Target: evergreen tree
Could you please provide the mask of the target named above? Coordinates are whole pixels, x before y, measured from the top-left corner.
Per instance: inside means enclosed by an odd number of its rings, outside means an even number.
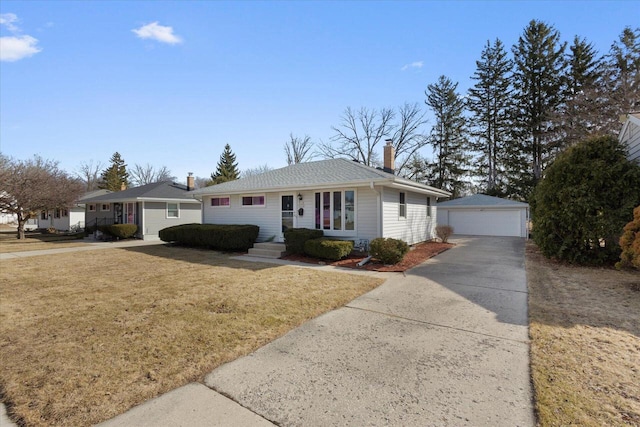
[[[625,27],[618,40],[613,43],[609,52],[605,57],[604,72],[604,96],[608,110],[604,115],[608,119],[604,130],[616,136],[620,129],[619,117],[640,109],[640,27],[633,30],[629,27]]]
[[[211,174],[211,180],[210,184],[217,184],[238,179],[240,175],[236,161],[236,156],[231,150],[230,145],[226,144],[217,166],[216,172]]]
[[[480,153],[475,166],[474,174],[480,178],[481,184],[480,190],[489,194],[504,195],[505,145],[510,138],[511,121],[510,117],[511,103],[511,89],[510,74],[512,70],[512,61],[507,58],[507,54],[501,41],[497,38],[492,45],[488,40],[481,54],[480,60],[476,62],[477,68],[472,78],[477,83],[469,90],[468,107],[472,114],[472,135],[474,139],[472,146],[473,150]]]
[[[567,43],[560,43],[560,33],[552,27],[540,21],[532,20],[512,49],[515,67],[513,79],[515,108],[514,141],[509,146],[509,156],[510,160],[508,165],[510,178],[509,191],[526,200],[537,181],[541,178],[546,165],[553,159],[555,133],[551,119],[552,112],[558,109],[563,100],[562,87],[565,64],[564,53]]]
[[[568,68],[564,80],[563,104],[552,118],[554,122],[553,128],[557,130],[557,141],[554,145],[558,152],[580,141],[590,134],[599,132],[602,127],[601,100],[597,93],[601,78],[600,61],[592,44],[576,36],[572,44],[569,48],[570,53],[566,56]]]
[[[456,91],[458,85],[445,76],[440,76],[436,83],[428,85],[425,94],[427,98],[425,102],[434,112],[436,122],[432,129],[429,141],[433,147],[436,157],[430,169],[430,181],[432,185],[450,191],[454,198],[460,196],[467,184],[463,178],[468,173],[469,157],[465,152],[469,147],[467,123],[463,116],[464,110],[464,101]]]
[[[129,186],[129,175],[127,171],[127,166],[124,160],[118,152],[115,152],[110,159],[110,165],[102,172],[100,184],[99,184],[98,188],[113,191],[120,191],[123,187],[123,183],[125,188]]]

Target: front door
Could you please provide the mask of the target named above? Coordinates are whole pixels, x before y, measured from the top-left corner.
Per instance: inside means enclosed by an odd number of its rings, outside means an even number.
[[[294,195],[281,195],[281,232],[280,241],[284,241],[284,231],[291,228],[294,228]]]

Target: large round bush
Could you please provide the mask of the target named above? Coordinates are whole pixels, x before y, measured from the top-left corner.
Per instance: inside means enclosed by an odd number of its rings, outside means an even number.
[[[544,255],[573,263],[598,265],[615,263],[621,252],[618,242],[624,226],[633,218],[633,210],[640,202],[640,166],[626,159],[626,151],[616,138],[607,136],[591,138],[570,148],[561,154],[547,169],[544,177],[535,188],[530,201],[532,215],[534,239]]]

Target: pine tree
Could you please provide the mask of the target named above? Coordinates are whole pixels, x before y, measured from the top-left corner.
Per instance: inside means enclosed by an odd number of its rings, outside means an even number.
[[[217,184],[238,179],[240,174],[236,160],[236,156],[231,150],[230,145],[226,144],[217,166],[216,172],[211,174],[211,184]]]
[[[515,107],[513,143],[509,145],[509,155],[510,161],[508,165],[510,178],[509,192],[517,194],[520,198],[527,199],[534,186],[541,177],[546,166],[552,160],[554,152],[554,139],[556,135],[551,118],[554,111],[558,109],[563,100],[562,84],[566,62],[564,58],[566,43],[560,43],[560,33],[552,27],[540,21],[532,20],[512,49],[515,65],[513,78]]]
[[[633,30],[627,26],[620,35],[618,40],[613,43],[609,52],[605,57],[604,72],[604,95],[608,109],[604,114],[608,119],[605,128],[606,132],[616,135],[620,128],[619,118],[623,115],[640,110],[640,27]]]
[[[591,134],[599,132],[602,127],[601,100],[598,94],[598,86],[601,82],[600,61],[592,44],[576,36],[572,44],[569,48],[570,52],[567,57],[568,68],[564,80],[563,103],[552,120],[556,123],[552,126],[557,130],[557,140],[554,145],[558,153],[566,148],[575,144]]]
[[[467,184],[464,179],[468,172],[469,158],[465,151],[469,148],[468,134],[466,120],[463,116],[464,110],[464,101],[456,91],[458,85],[445,76],[440,76],[436,83],[428,85],[425,94],[427,98],[425,102],[433,110],[436,122],[432,129],[429,139],[435,153],[436,157],[430,169],[430,181],[432,185],[450,191],[454,198],[460,196]]]
[[[98,188],[113,191],[121,191],[124,183],[124,188],[129,187],[129,175],[126,169],[127,166],[124,160],[118,152],[115,152],[110,159],[110,166],[103,171],[101,177],[101,181]]]
[[[504,195],[505,152],[504,148],[510,137],[511,121],[510,117],[511,103],[511,86],[510,75],[513,66],[512,61],[507,58],[507,54],[501,41],[497,38],[492,45],[488,40],[481,54],[481,59],[475,63],[477,68],[472,79],[476,80],[474,87],[469,90],[468,107],[473,114],[471,122],[473,127],[471,133],[474,138],[472,145],[473,150],[480,153],[476,163],[474,174],[480,178],[481,184],[480,190],[489,194],[498,195]]]

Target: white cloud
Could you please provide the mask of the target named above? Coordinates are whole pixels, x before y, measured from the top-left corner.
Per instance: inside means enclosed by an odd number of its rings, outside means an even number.
[[[22,36],[12,36],[0,37],[0,61],[13,62],[34,55],[42,50],[36,46],[39,40],[27,35]]]
[[[18,22],[18,16],[12,13],[7,13],[5,14],[0,14],[0,25],[4,25],[7,29],[13,33],[18,32],[19,28],[12,23],[17,22]]]
[[[141,28],[131,30],[140,38],[145,39],[150,39],[165,43],[171,44],[175,44],[182,43],[182,39],[178,36],[173,33],[173,28],[169,26],[165,26],[159,25],[157,21],[143,26],[139,27]]]
[[[401,69],[403,71],[405,71],[410,68],[418,68],[418,69],[423,67],[424,63],[423,61],[416,61],[409,64],[404,65]]]
[[[0,14],[0,25],[4,26],[9,32],[13,33],[13,36],[6,36],[0,37],[0,61],[13,62],[34,55],[42,50],[37,46],[38,40],[28,35],[20,35],[20,29],[16,24],[19,20],[16,14],[10,13],[5,14]]]

